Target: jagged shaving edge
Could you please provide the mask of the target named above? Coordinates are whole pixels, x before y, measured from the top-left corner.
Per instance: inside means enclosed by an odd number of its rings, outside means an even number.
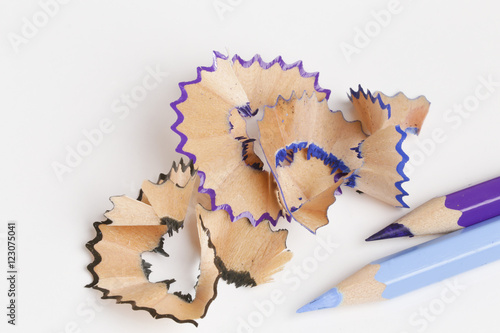
[[[389,111],[388,112],[388,119],[392,118],[391,117],[391,108],[390,104],[384,104],[380,96],[380,91],[377,95],[377,97],[374,97],[370,90],[368,88],[366,94],[364,91],[361,85],[359,83],[358,87],[358,91],[357,92],[350,88],[351,95],[348,94],[348,97],[351,102],[354,100],[351,98],[359,99],[360,97],[360,93],[367,99],[369,98],[374,105],[377,100],[379,104],[381,108],[381,109]]]
[[[196,155],[185,151],[183,149],[188,139],[186,135],[176,128],[184,121],[184,115],[176,106],[186,101],[188,97],[185,86],[195,84],[201,82],[201,71],[214,72],[217,68],[217,59],[227,60],[229,57],[217,51],[213,51],[213,62],[211,66],[207,67],[197,67],[197,76],[195,80],[178,83],[181,91],[181,97],[177,100],[169,104],[177,114],[177,119],[171,127],[172,130],[180,136],[181,140],[175,150],[180,153],[186,156],[194,163],[196,162]],[[206,175],[203,171],[198,170],[200,181],[198,192],[209,195],[211,203],[211,210],[215,211],[221,209],[227,211],[232,222],[242,218],[247,218],[255,227],[264,220],[268,221],[275,227],[280,217],[285,217],[289,222],[291,219],[280,211],[275,218],[266,212],[257,219],[248,211],[235,216],[231,207],[229,204],[216,205],[215,200],[216,194],[214,189],[204,187]],[[248,67],[257,61],[262,68],[267,69],[277,63],[281,66],[282,70],[287,70],[298,67],[301,76],[306,78],[315,76],[314,90],[327,94],[324,100],[328,100],[331,90],[321,88],[318,83],[319,76],[318,72],[309,73],[304,70],[302,60],[289,65],[284,62],[281,56],[277,57],[272,62],[267,63],[257,54],[251,60],[246,61],[237,55],[233,56],[232,61],[238,61],[244,67]]]
[[[95,271],[95,267],[102,261],[102,257],[95,249],[95,245],[102,240],[102,233],[99,227],[103,224],[109,225],[113,223],[109,218],[104,221],[98,222],[94,222],[93,226],[96,231],[96,235],[94,239],[86,243],[87,249],[91,252],[95,259],[87,266],[87,270],[92,274],[93,281],[84,287],[98,290],[103,293],[102,299],[115,299],[118,304],[130,304],[133,310],[146,310],[155,319],[169,318],[178,323],[191,323],[197,327],[198,323],[194,320],[181,320],[171,314],[160,314],[153,308],[137,306],[136,301],[122,301],[122,296],[109,296],[110,290],[104,288],[98,287],[99,277]],[[178,172],[179,166],[184,173],[189,168],[192,177],[195,171],[196,172],[192,161],[186,164],[185,165],[182,159],[178,165],[174,162],[171,169],[168,174],[160,174],[159,180],[169,180],[172,170]],[[214,282],[213,291],[214,289],[214,295],[207,303],[203,313],[199,318],[203,318],[206,314],[211,303],[217,296],[217,285],[221,276],[220,271]],[[215,254],[216,250],[210,239],[208,233],[208,244],[209,248],[213,249]],[[143,194],[142,189],[141,189],[137,200],[140,200]],[[204,232],[208,230],[202,225]]]
[[[395,98],[400,95],[403,95],[407,100],[412,101],[417,100],[423,97],[429,104],[430,107],[431,103],[427,98],[425,95],[417,95],[419,96],[413,98],[409,98],[404,92],[400,91],[390,96],[385,94],[380,91],[375,91],[375,95],[377,93],[379,98],[381,94],[388,98]],[[419,131],[420,129],[413,127],[409,127],[405,129],[405,132],[408,133],[419,136]]]
[[[281,100],[288,102],[295,98],[300,101],[304,98],[312,99],[316,97],[315,92],[309,96],[304,92],[299,98],[294,90],[291,95],[288,99],[280,95],[279,95],[275,104],[271,106],[267,106],[268,110],[269,109],[275,108]],[[340,110],[333,111],[329,108],[327,109],[332,113],[340,113],[344,121],[348,123],[362,123],[358,120],[350,121],[346,119],[344,113]],[[272,169],[269,169],[275,180],[282,197],[284,196],[281,186],[277,179],[277,177],[274,173]],[[342,159],[338,159],[335,155],[331,154],[333,156],[339,161],[340,161],[342,166],[347,169],[340,171],[349,173],[351,170],[343,163]],[[278,161],[277,153],[284,149],[289,150],[289,148],[293,143],[280,149],[276,152],[274,152],[275,156],[275,160]],[[286,203],[279,200],[282,207],[283,207],[292,214],[293,213]],[[305,148],[309,148],[313,143],[305,142],[307,144],[304,146],[298,147],[297,152]],[[321,157],[310,155],[313,157],[323,161],[326,166],[326,158],[319,158]],[[285,212],[286,218],[290,223],[292,216]],[[270,165],[269,161],[266,154],[264,154],[264,158],[267,165]],[[336,182],[340,179],[338,175],[334,175],[334,181]],[[327,103],[327,97],[323,100],[317,102],[322,103]],[[317,147],[322,151],[326,153],[325,149],[319,146],[315,145]],[[307,230],[314,234],[316,233],[304,226]],[[335,195],[340,195],[343,193],[340,191],[337,193],[336,191]],[[260,133],[258,142],[260,146]],[[263,117],[258,121],[259,123],[262,121]],[[336,167],[341,168],[341,165]],[[344,184],[348,187],[350,185]],[[309,158],[309,152],[308,154],[308,160]],[[349,177],[346,178],[346,182]],[[264,108],[264,113],[266,110]],[[298,144],[305,143],[302,142]],[[294,148],[294,153],[296,152]]]
[[[392,95],[386,95],[380,91],[376,91],[372,94],[368,88],[366,94],[359,83],[357,92],[350,88],[351,95],[347,94],[348,98],[352,103],[352,97],[359,99],[361,93],[367,100],[369,97],[373,104],[377,101],[382,109],[388,108],[388,119],[392,118],[391,117],[391,108],[390,103],[386,105],[382,100],[380,95],[383,95],[388,98],[394,98],[402,94],[407,100],[412,101],[417,100],[423,97],[430,105],[432,103],[423,95],[419,95],[413,98],[409,98],[404,92],[400,91]],[[420,134],[419,133],[418,129],[414,127],[409,127],[405,129],[405,132],[416,135]],[[377,97],[374,97],[373,94],[377,95]]]
[[[409,206],[404,202],[403,197],[408,195],[408,192],[402,188],[403,183],[409,181],[409,177],[404,173],[404,168],[406,164],[409,160],[409,156],[406,154],[402,148],[402,145],[407,136],[407,133],[401,129],[401,128],[398,124],[395,129],[401,134],[401,138],[398,142],[396,146],[396,151],[401,155],[402,159],[397,166],[397,171],[402,178],[403,179],[395,183],[396,188],[402,192],[400,194],[396,195],[396,199],[401,203],[401,208],[409,208]]]
[[[280,210],[276,218],[274,218],[267,212],[263,214],[256,220],[250,212],[248,211],[243,212],[236,216],[234,214],[232,208],[229,204],[224,204],[217,206],[215,203],[215,198],[216,194],[214,189],[208,188],[204,188],[203,185],[206,178],[206,174],[202,171],[198,170],[198,174],[200,178],[200,185],[198,189],[199,193],[207,194],[210,196],[211,202],[211,210],[213,211],[222,209],[226,211],[229,215],[231,222],[234,222],[242,218],[247,218],[252,225],[256,226],[260,223],[265,220],[269,221],[275,227],[280,217],[287,218],[289,222],[290,220],[283,214],[284,213]]]
[[[409,156],[405,153],[402,147],[403,142],[406,140],[408,134],[407,134],[399,125],[395,126],[397,132],[401,134],[401,137],[397,143],[395,147],[396,151],[400,155],[402,159],[396,167],[396,172],[400,175],[402,179],[394,183],[396,189],[401,192],[394,197],[401,205],[395,207],[402,208],[409,208],[409,206],[404,202],[403,197],[408,196],[408,192],[403,189],[402,185],[411,179],[404,173],[404,168],[406,164],[409,160]],[[364,160],[362,166],[354,171],[350,176],[346,178],[344,185],[348,187],[355,188],[356,186],[356,178],[360,177],[357,173],[365,164]]]
[[[330,96],[331,90],[320,87],[318,82],[319,78],[319,72],[308,72],[304,70],[303,63],[301,60],[295,62],[291,64],[286,63],[281,56],[277,57],[270,62],[265,62],[258,53],[254,57],[247,61],[243,60],[239,55],[234,55],[232,59],[233,63],[237,61],[245,68],[250,67],[253,63],[258,62],[262,69],[268,69],[274,65],[274,64],[278,63],[283,71],[286,71],[298,67],[300,75],[305,78],[315,77],[314,88],[317,92],[325,93],[325,99],[328,100]]]
[[[192,177],[196,174],[197,170],[194,168],[194,164],[192,160],[190,160],[186,165],[184,162],[182,158],[181,158],[179,163],[173,162],[170,170],[167,174],[161,173],[160,174],[156,183],[149,181],[154,184],[159,184],[161,180],[163,182],[164,182],[169,180],[171,176],[172,171],[178,172],[180,167],[180,169],[183,173],[187,171],[189,168],[190,176]],[[141,201],[142,199],[143,193],[142,187],[139,191],[139,195],[137,199],[135,200]],[[184,188],[178,184],[174,185],[179,188]],[[113,207],[114,209],[114,204]]]
[[[197,83],[201,82],[201,71],[214,72],[217,68],[217,59],[219,58],[225,60],[229,57],[222,54],[217,51],[213,51],[213,62],[211,66],[207,67],[202,67],[204,66],[197,67],[197,76],[195,80],[183,82],[179,82],[179,87],[181,91],[181,97],[177,100],[171,103],[170,105],[174,110],[178,118],[171,127],[174,132],[180,136],[181,140],[176,148],[176,152],[180,153],[188,157],[194,164],[196,161],[196,156],[190,153],[183,150],[184,147],[188,139],[186,135],[178,130],[177,128],[184,120],[184,116],[181,111],[176,106],[186,101],[188,96],[185,87],[187,85],[197,84]]]
[[[102,233],[98,227],[102,224],[110,224],[112,223],[109,219],[102,222],[95,222],[93,225],[96,231],[96,237],[86,244],[87,249],[91,252],[94,257],[94,261],[87,266],[87,268],[92,275],[94,280],[89,284],[84,287],[101,291],[103,294],[102,299],[115,299],[117,304],[130,304],[133,310],[137,311],[140,310],[145,310],[155,319],[169,318],[178,323],[189,323],[198,326],[198,323],[194,320],[181,320],[170,314],[160,314],[153,308],[137,306],[136,302],[132,300],[130,301],[122,301],[122,296],[109,296],[110,290],[96,286],[99,280],[99,278],[94,269],[102,260],[100,254],[96,251],[94,247],[98,242],[102,240]],[[204,312],[200,318],[203,318],[206,314],[211,303],[217,297],[217,285],[220,275],[216,277],[214,284],[214,295],[206,304]]]
[[[396,125],[396,130],[401,134],[401,138],[396,145],[396,150],[402,158],[401,162],[397,166],[396,170],[403,179],[395,183],[395,187],[402,193],[395,195],[396,200],[401,204],[400,208],[409,208],[409,206],[404,202],[403,197],[408,195],[408,192],[402,188],[402,184],[410,180],[410,179],[404,172],[404,167],[409,160],[409,156],[404,151],[402,147],[403,142],[407,139],[407,132],[401,129],[400,125]],[[356,92],[351,88],[351,95],[347,95],[351,101],[353,97],[359,99],[361,93],[365,98],[369,98],[374,104],[378,101],[381,108],[388,110],[388,119],[391,117],[391,108],[390,104],[384,104],[382,101],[380,96],[381,92],[378,92],[377,97],[373,96],[368,88],[366,94],[360,84],[358,87],[358,92]],[[354,188],[357,176],[355,171],[348,180],[346,186]],[[400,94],[406,96],[403,92],[399,92],[394,95],[389,97],[394,97]],[[419,99],[422,95],[415,98],[413,99]]]

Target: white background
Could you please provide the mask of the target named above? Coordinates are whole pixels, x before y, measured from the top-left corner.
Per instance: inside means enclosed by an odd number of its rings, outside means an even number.
[[[173,151],[180,139],[169,129],[177,117],[168,104],[180,97],[178,82],[195,79],[197,66],[211,66],[213,50],[240,55],[246,60],[259,52],[267,62],[280,54],[289,63],[303,59],[306,71],[320,71],[320,86],[333,90],[329,103],[331,109],[351,110],[346,93],[361,83],[364,87],[390,94],[403,90],[410,98],[423,94],[433,103],[419,140],[411,140],[403,147],[418,158],[409,183],[404,186],[410,194],[406,201],[412,208],[432,198],[499,175],[500,85],[493,86],[491,94],[461,116],[449,109],[472,102],[481,77],[500,83],[500,23],[496,1],[401,1],[385,26],[378,24],[373,13],[387,10],[389,1],[203,1],[69,1],[44,23],[39,2],[4,0],[0,6],[0,157],[1,253],[5,253],[7,221],[17,220],[19,241],[18,324],[12,332],[237,332],[242,322],[255,332],[293,332],[316,331],[347,332],[497,332],[499,327],[500,291],[500,261],[461,275],[453,283],[461,286],[452,302],[444,303],[440,295],[451,292],[445,283],[436,284],[391,301],[295,315],[295,310],[371,261],[429,239],[424,238],[365,243],[363,239],[407,212],[347,190],[328,211],[331,222],[314,236],[296,223],[291,223],[288,244],[295,257],[276,278],[277,282],[251,289],[235,288],[219,281],[219,293],[199,327],[178,324],[168,319],[154,320],[145,311],[132,311],[129,305],[116,305],[113,300],[99,301],[100,292],[82,287],[92,281],[86,266],[93,258],[83,245],[95,235],[91,223],[103,219],[102,213],[112,207],[108,197],[123,194],[135,197],[143,179],[155,180],[160,172],[167,172],[172,162],[180,157]],[[83,131],[97,128],[102,119],[110,119],[114,129],[75,167],[59,179],[53,169],[54,162],[65,163],[68,148],[75,149],[85,138]],[[142,82],[149,68],[158,68],[169,73],[125,118],[114,112],[111,105]],[[331,238],[339,246],[320,262],[313,256],[319,239]],[[6,327],[6,280],[0,280],[1,327]],[[23,37],[22,29],[35,16],[41,22],[37,32]],[[271,291],[281,290],[283,304],[268,306]],[[364,45],[354,43],[357,34],[366,27],[371,35]],[[350,44],[359,52],[346,58],[340,46]],[[439,143],[431,142],[434,130],[444,132]],[[14,34],[26,40],[17,46],[12,41]],[[223,13],[215,8],[230,3]],[[296,266],[308,274],[298,276]]]

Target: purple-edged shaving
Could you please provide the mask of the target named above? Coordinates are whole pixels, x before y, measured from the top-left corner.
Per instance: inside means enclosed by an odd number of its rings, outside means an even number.
[[[373,93],[359,86],[357,92],[351,88],[349,98],[358,112],[359,120],[351,122],[329,110],[327,103],[331,91],[318,86],[319,73],[306,73],[301,60],[287,65],[280,56],[267,63],[258,54],[246,61],[236,54],[231,58],[215,51],[213,63],[210,67],[198,67],[196,80],[180,83],[181,97],[171,104],[178,117],[171,129],[181,137],[176,151],[195,161],[201,180],[198,192],[208,194],[207,209],[228,211],[231,221],[246,217],[254,226],[266,219],[275,226],[279,217],[294,218],[304,225],[303,220],[314,230],[326,221],[326,206],[335,194],[341,193],[339,186],[343,183],[394,206],[407,207],[402,198],[408,193],[401,186],[409,179],[403,171],[408,158],[401,147],[408,133],[418,133],[427,113],[429,104],[424,96],[409,100],[402,92],[390,97],[378,92]],[[255,115],[270,112],[277,117],[255,123]],[[340,184],[327,177],[337,173],[342,173]],[[257,124],[259,133],[255,133],[250,124]],[[308,178],[299,179],[309,173]]]
[[[398,173],[402,178],[401,180],[395,183],[396,188],[400,191],[400,194],[396,195],[396,199],[400,202],[402,208],[409,208],[409,206],[404,202],[403,197],[408,195],[408,192],[402,188],[402,184],[409,181],[409,177],[404,173],[404,167],[409,160],[409,156],[402,150],[402,145],[407,136],[407,133],[401,129],[401,128],[398,124],[395,129],[401,134],[401,138],[396,146],[396,151],[401,155],[402,159],[398,165],[396,169]]]
[[[335,156],[331,153],[327,152],[322,148],[315,144],[314,143],[308,144],[308,142],[299,142],[297,143],[292,143],[284,148],[283,148],[276,153],[276,167],[281,166],[283,162],[287,161],[288,163],[292,163],[294,154],[304,149],[306,150],[307,160],[310,160],[311,157],[314,157],[324,162],[323,163],[331,168],[331,175],[339,169],[344,173],[348,173],[351,171],[347,165],[340,159]]]
[[[383,113],[371,115],[377,117],[383,116],[383,122],[388,124],[399,125],[406,133],[411,134],[418,135],[430,107],[430,103],[422,94],[414,98],[408,98],[403,92],[399,92],[391,96],[386,95],[378,91],[373,93],[369,90],[364,91],[360,84],[357,92],[350,88],[351,95],[347,95],[350,100],[354,103],[354,99],[359,100],[361,97],[379,107],[379,111],[386,110],[387,112],[387,117]]]
[[[310,73],[304,70],[303,63],[301,60],[294,63],[290,64],[285,63],[281,56],[277,57],[270,62],[265,62],[258,53],[253,58],[247,61],[243,60],[239,55],[234,55],[232,59],[233,63],[237,61],[243,66],[241,67],[248,68],[256,62],[264,69],[268,69],[274,65],[279,64],[282,70],[286,71],[297,67],[301,76],[305,78],[313,77],[315,78],[314,87],[315,91],[320,92],[325,94],[328,101],[331,91],[328,89],[321,88],[318,82],[319,76],[319,72],[312,72]]]
[[[407,208],[408,206],[402,198],[409,194],[402,188],[402,184],[410,179],[404,172],[404,166],[408,162],[409,158],[402,148],[402,144],[406,139],[408,133],[418,135],[420,128],[427,113],[430,103],[422,96],[412,99],[407,98],[402,92],[398,93],[393,96],[386,96],[379,92],[373,93],[369,90],[365,92],[359,84],[358,91],[350,90],[352,95],[347,95],[357,110],[361,119],[363,130],[368,136],[377,135],[377,133],[390,127],[396,130],[394,135],[400,135],[399,139],[393,148],[395,153],[399,154],[400,160],[395,169],[400,178],[394,181],[394,186],[399,193],[395,193],[395,198],[401,207]],[[357,187],[360,178],[357,171],[351,176],[345,184],[350,187]],[[354,149],[362,159],[367,152],[363,152],[364,141]]]
[[[186,82],[181,82],[179,86],[181,90],[181,97],[170,105],[177,114],[177,119],[171,127],[173,131],[179,135],[181,140],[175,150],[197,163],[199,157],[196,153],[185,148],[190,136],[178,128],[185,122],[185,116],[178,106],[186,101],[190,98],[185,87],[198,84],[202,81],[203,72],[214,73],[218,68],[218,60],[228,60],[228,57],[218,52],[214,51],[213,65],[206,67],[197,67],[197,76],[195,80]],[[290,222],[291,218],[285,215],[281,209],[277,214],[264,213],[256,215],[249,210],[239,213],[235,213],[231,203],[217,203],[217,190],[206,185],[207,177],[211,177],[211,174],[206,172],[201,166],[199,172],[201,181],[199,189],[199,193],[205,193],[209,195],[211,201],[210,205],[212,210],[217,210],[222,209],[228,212],[232,221],[244,217],[248,218],[253,225],[257,225],[264,220],[268,220],[271,224],[276,225],[277,221],[280,217],[286,217]],[[257,63],[262,70],[267,70],[277,64],[285,72],[296,68],[300,77],[305,79],[314,78],[313,88],[313,92],[324,94],[324,98],[328,98],[330,94],[330,90],[321,88],[318,82],[319,73],[316,72],[312,73],[306,72],[303,67],[302,61],[298,61],[291,64],[286,64],[280,56],[269,62],[265,62],[260,55],[256,55],[251,59],[247,61],[237,55],[233,55],[232,62],[237,63],[244,69],[250,68],[253,64]],[[250,107],[250,103],[244,103],[240,105],[235,105],[239,115],[243,118],[249,118],[255,116],[259,108],[265,106],[265,104]],[[252,143],[252,138],[242,140],[234,139],[240,142],[242,151],[241,155],[242,161],[247,159],[249,151],[249,144]],[[247,165],[261,172],[268,172],[263,170],[259,162]],[[229,131],[231,131],[233,124],[229,123]],[[248,186],[252,186],[251,181],[248,181]],[[272,197],[276,197],[273,193]]]
[[[227,211],[229,215],[232,222],[236,221],[242,218],[247,218],[252,224],[252,225],[256,226],[264,220],[268,221],[274,226],[276,226],[277,222],[280,217],[284,217],[287,221],[291,222],[291,217],[286,215],[285,216],[281,210],[276,218],[274,218],[268,213],[263,214],[259,219],[255,220],[252,214],[247,211],[237,215],[237,216],[234,215],[232,207],[228,204],[216,205],[215,202],[216,192],[212,189],[203,187],[206,178],[206,174],[202,171],[198,170],[198,174],[200,178],[200,185],[198,189],[199,193],[208,194],[211,199],[211,210],[213,211],[221,209]]]
[[[352,103],[353,99],[353,96],[356,100],[360,98],[360,94],[364,96],[365,99],[370,99],[373,104],[378,103],[381,109],[383,110],[387,110],[387,119],[391,119],[391,107],[389,104],[385,104],[382,100],[380,94],[375,95],[374,97],[373,95],[369,89],[368,88],[366,94],[365,92],[361,85],[358,85],[358,92],[354,91],[351,87],[350,91],[351,95],[348,94],[348,97]]]
[[[403,143],[407,137],[407,133],[401,129],[401,128],[398,124],[395,128],[396,132],[400,134],[401,136],[394,148],[396,153],[400,155],[401,159],[397,165],[395,170],[401,179],[394,182],[394,187],[400,192],[394,196],[400,206],[394,206],[401,208],[410,208],[404,201],[404,197],[408,195],[407,191],[403,189],[402,185],[411,179],[405,174],[404,170],[405,164],[409,161],[409,157],[402,148]],[[353,188],[357,188],[358,185],[358,181],[361,177],[358,173],[363,166],[359,169],[354,171],[346,180],[344,184],[345,186]],[[363,159],[363,155],[362,146],[363,142],[361,142],[358,148],[352,149],[358,152],[359,159]]]
[[[318,228],[328,224],[327,209],[334,202],[344,178],[353,170],[357,169],[362,163],[355,152],[350,148],[358,146],[359,142],[366,138],[361,129],[360,121],[347,121],[341,111],[332,112],[329,108],[326,100],[320,100],[315,96],[299,96],[293,94],[289,99],[281,98],[271,107],[265,107],[263,111],[263,117],[258,123],[260,132],[259,141],[265,160],[271,171],[279,190],[280,201],[286,212],[310,231],[315,233]]]
[[[179,135],[181,140],[177,147],[176,147],[175,151],[182,154],[186,156],[195,163],[196,161],[196,156],[190,153],[183,150],[184,147],[188,139],[186,135],[185,135],[176,128],[184,121],[184,116],[181,111],[176,106],[187,100],[188,96],[184,86],[195,84],[201,82],[201,71],[214,72],[217,68],[217,59],[219,58],[225,60],[229,59],[227,57],[217,51],[213,51],[213,62],[212,66],[206,67],[197,67],[197,75],[196,79],[192,81],[180,82],[179,87],[181,91],[181,97],[177,100],[171,103],[170,105],[177,115],[177,119],[171,127],[174,132]]]

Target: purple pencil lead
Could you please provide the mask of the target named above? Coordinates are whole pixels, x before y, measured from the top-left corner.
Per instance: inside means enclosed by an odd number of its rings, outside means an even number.
[[[404,237],[406,236],[411,237],[415,236],[413,234],[405,225],[397,223],[393,223],[376,233],[366,239],[366,241],[372,241],[386,239],[391,238]]]

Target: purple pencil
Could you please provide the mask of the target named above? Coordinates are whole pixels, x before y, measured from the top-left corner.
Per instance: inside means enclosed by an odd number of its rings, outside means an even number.
[[[420,206],[390,225],[366,239],[368,241],[408,236],[411,237],[416,236],[451,232],[480,222],[493,217],[500,215],[500,176],[493,179],[465,189],[443,196],[432,199]]]

